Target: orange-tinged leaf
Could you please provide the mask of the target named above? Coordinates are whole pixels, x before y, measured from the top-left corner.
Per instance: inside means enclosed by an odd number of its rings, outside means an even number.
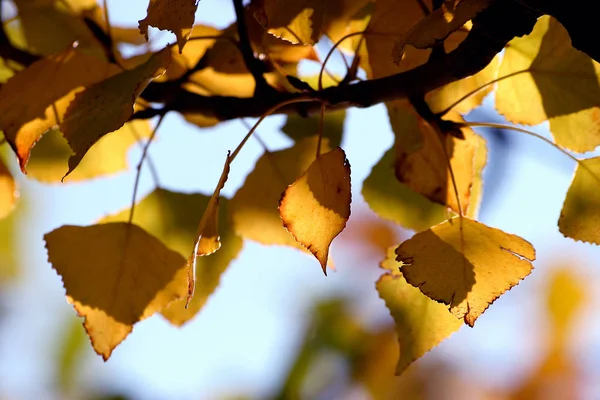
[[[199,223],[198,230],[194,243],[193,251],[188,260],[188,296],[186,306],[187,307],[191,301],[194,295],[196,282],[197,264],[197,257],[210,255],[219,250],[221,246],[218,223],[219,219],[219,206],[220,192],[223,188],[227,180],[230,169],[230,164],[232,160],[228,152],[222,173],[213,194],[210,199],[202,217]]]
[[[325,2],[321,0],[262,0],[262,7],[255,11],[255,17],[260,24],[270,33],[275,36],[286,40],[292,43],[296,43],[312,45],[318,41],[321,34]]]
[[[573,180],[567,194],[560,216],[558,223],[559,229],[562,234],[573,239],[591,243],[600,244],[600,229],[598,218],[600,207],[600,192],[598,189],[600,185],[600,157],[595,157],[590,159],[580,160],[576,168]]]
[[[116,346],[122,342],[132,330],[135,323],[160,311],[173,301],[181,298],[186,295],[185,274],[185,259],[179,254],[169,249],[157,239],[138,226],[125,223],[111,223],[84,227],[76,226],[64,226],[44,235],[49,260],[53,267],[62,278],[66,292],[67,299],[74,307],[79,315],[85,317],[84,327],[90,338],[95,351],[107,361]]]
[[[281,198],[279,208],[281,218],[285,227],[297,241],[307,248],[319,261],[325,274],[328,259],[329,247],[334,238],[343,230],[350,215],[351,194],[350,171],[350,166],[343,150],[339,147],[319,156],[309,167],[302,176],[286,189]]]
[[[168,30],[176,34],[179,50],[181,53],[185,45],[191,35],[195,17],[195,14],[199,0],[150,0],[147,11],[147,17],[139,21],[139,28],[141,33],[148,39],[148,27],[152,26],[162,30]]]
[[[400,349],[400,356],[396,369],[396,375],[400,375],[411,363],[421,357],[455,332],[462,326],[461,321],[450,314],[445,306],[427,297],[416,288],[408,284],[400,272],[401,263],[395,261],[394,248],[390,248],[381,266],[390,272],[381,276],[376,285],[379,295],[385,302],[395,322],[395,328]]]
[[[396,250],[397,260],[406,264],[401,267],[402,273],[407,281],[431,298],[450,306],[450,311],[458,318],[462,318],[468,325],[473,326],[476,320],[488,307],[496,299],[531,273],[533,267],[531,263],[535,258],[535,251],[531,244],[519,237],[485,225],[470,219],[457,217],[419,233],[403,243]]]
[[[60,129],[75,154],[69,160],[69,169],[67,175],[77,167],[91,146],[103,136],[120,128],[127,122],[133,113],[133,108],[137,98],[152,79],[162,74],[166,69],[170,61],[170,50],[166,48],[156,53],[143,64],[134,69],[125,71],[89,86],[77,94],[69,106],[60,125]]]
[[[197,193],[192,194],[172,192],[164,189],[157,189],[135,205],[133,223],[141,227],[161,241],[169,248],[188,258],[190,245],[196,238],[198,226],[197,221],[201,219],[204,210],[212,197]],[[175,301],[162,311],[162,315],[175,325],[180,326],[193,318],[203,307],[218,285],[222,274],[237,256],[242,247],[242,239],[233,231],[233,227],[227,215],[228,201],[225,197],[219,199],[219,232],[222,242],[222,246],[219,251],[209,257],[199,257],[196,262],[196,285],[194,297],[186,309],[185,305],[186,299]],[[102,219],[100,223],[120,221],[128,221],[130,213],[129,209]],[[183,285],[187,287],[187,275],[182,276]]]
[[[573,48],[568,32],[555,20],[545,15],[539,19],[530,35],[511,40],[505,51],[499,73],[499,77],[507,77],[498,82],[496,94],[496,109],[511,122],[532,125],[548,120],[553,137],[560,146],[582,153],[593,149],[600,145],[600,107],[597,100],[600,96],[600,65],[585,54]]]
[[[19,72],[9,79],[0,89],[0,129],[4,131],[7,140],[19,158],[21,168],[24,173],[31,149],[44,133],[59,123],[68,105],[72,99],[77,89],[105,79],[118,71],[116,67],[95,57],[86,55],[75,49],[71,48],[63,52],[38,60],[24,70]]]
[[[18,192],[16,183],[11,173],[8,168],[5,164],[2,158],[0,158],[0,219],[4,218],[13,210],[18,196]]]

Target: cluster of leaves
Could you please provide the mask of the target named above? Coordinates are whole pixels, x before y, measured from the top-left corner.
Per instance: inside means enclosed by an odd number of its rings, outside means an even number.
[[[493,124],[466,123],[461,116],[479,105],[495,88],[497,110],[511,122],[533,125],[548,119],[554,140],[544,139],[577,161],[577,170],[560,216],[559,228],[568,238],[600,244],[594,217],[599,209],[600,158],[577,159],[565,150],[584,153],[600,145],[598,63],[572,46],[569,34],[558,21],[522,1],[478,0],[355,0],[253,1],[244,7],[241,0],[233,0],[237,20],[224,30],[194,24],[197,0],[151,0],[138,29],[110,27],[108,12],[93,1],[14,0],[16,16],[4,22],[0,42],[3,84],[0,89],[0,127],[24,174],[44,182],[75,181],[110,174],[126,168],[125,155],[132,143],[147,138],[138,172],[165,113],[178,112],[200,128],[245,115],[261,117],[237,148],[226,156],[222,174],[212,196],[172,192],[159,188],[138,203],[134,192],[132,207],[87,227],[63,226],[45,235],[49,261],[63,280],[68,300],[85,319],[84,326],[97,353],[106,360],[137,322],[156,313],[181,326],[199,311],[246,240],[291,246],[313,254],[326,273],[330,245],[350,218],[351,193],[350,166],[341,147],[340,123],[345,112],[333,109],[385,102],[396,144],[384,154],[363,184],[362,195],[376,214],[419,233],[388,252],[377,288],[395,320],[401,352],[397,373],[465,324],[472,326],[492,302],[531,273],[536,252],[526,240],[475,221],[483,191],[482,172],[487,159],[486,141],[469,127]],[[267,150],[232,199],[220,195],[238,153],[263,119],[274,113],[290,114],[284,131],[296,142],[291,148],[273,152]],[[329,55],[323,60],[321,74],[311,80],[296,74],[299,61],[320,62],[313,45],[328,40],[350,61],[344,78],[322,79]],[[175,33],[178,44],[127,58],[120,53],[121,44],[143,45],[150,26]],[[14,207],[16,187],[6,161],[0,161],[0,217]],[[515,22],[507,29],[502,17],[512,12]],[[152,116],[160,118],[153,131],[147,122]]]

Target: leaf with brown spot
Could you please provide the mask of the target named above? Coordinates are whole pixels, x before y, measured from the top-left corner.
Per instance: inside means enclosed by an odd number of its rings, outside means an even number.
[[[535,251],[531,244],[519,237],[485,225],[470,219],[456,217],[417,234],[400,245],[396,250],[397,260],[406,264],[401,267],[401,271],[407,282],[418,288],[430,298],[450,306],[450,312],[463,320],[472,327],[476,320],[489,306],[495,300],[531,273],[533,267],[531,263],[535,258]]]
[[[387,249],[386,258],[380,266],[390,272],[380,277],[376,285],[379,296],[383,299],[395,322],[395,328],[400,349],[400,356],[396,369],[396,375],[400,375],[413,361],[417,360],[454,333],[462,326],[462,322],[451,314],[444,305],[434,301],[406,282],[400,271],[401,263],[395,260],[394,247]]]
[[[136,100],[152,79],[162,74],[168,66],[170,61],[170,50],[165,48],[152,56],[143,64],[134,69],[125,71],[89,86],[77,94],[69,106],[60,125],[60,129],[75,154],[70,157],[68,175],[76,168],[92,145],[105,135],[122,127],[129,119],[133,113],[133,108]]]
[[[132,330],[134,324],[164,309],[168,304],[185,296],[186,292],[185,277],[185,259],[178,253],[168,249],[164,244],[138,226],[125,223],[111,223],[83,227],[79,226],[64,226],[44,235],[49,261],[62,278],[68,302],[72,304],[79,315],[85,317],[84,326],[97,353],[107,360],[116,346],[120,344]]]
[[[42,135],[60,122],[69,104],[75,96],[75,92],[81,88],[103,80],[118,72],[118,68],[95,57],[84,54],[72,48],[65,51],[36,61],[27,68],[15,74],[0,89],[0,128],[5,134],[6,138],[18,157],[21,169],[24,172],[32,148]]]
[[[180,53],[182,52],[185,45],[191,35],[199,0],[150,0],[147,11],[147,17],[139,21],[139,28],[141,33],[148,39],[148,27],[152,26],[162,30],[168,30],[174,33],[177,38]]]
[[[0,158],[0,219],[4,218],[10,214],[14,208],[18,195],[17,186],[13,176],[1,157]]]
[[[350,214],[351,195],[350,166],[343,150],[338,147],[326,153],[320,155],[298,179],[286,189],[281,198],[279,206],[280,215],[285,227],[297,241],[307,248],[319,261],[325,274],[330,245],[333,240],[345,227]]]

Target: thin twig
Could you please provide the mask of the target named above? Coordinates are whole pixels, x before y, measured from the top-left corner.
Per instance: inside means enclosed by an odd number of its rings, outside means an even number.
[[[146,163],[149,169],[153,180],[156,187],[160,187],[159,177],[157,168],[150,155],[151,154],[147,154],[146,159]],[[142,137],[136,127],[135,123],[132,122],[126,125],[129,127],[131,133],[136,140],[136,142],[140,147],[143,150],[145,146],[142,142]]]
[[[317,160],[320,157],[321,153],[321,147],[323,134],[324,126],[324,120],[326,105],[327,104],[323,102],[321,105],[320,116],[320,120],[318,132],[318,139],[316,152],[316,156]]]

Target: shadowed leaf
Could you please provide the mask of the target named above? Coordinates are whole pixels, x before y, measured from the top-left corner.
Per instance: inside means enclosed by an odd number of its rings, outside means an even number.
[[[179,49],[181,53],[191,34],[195,17],[194,17],[199,0],[150,0],[147,11],[147,17],[139,21],[139,28],[141,33],[148,39],[148,27],[152,26],[162,30],[168,30],[172,32],[176,35]]]

